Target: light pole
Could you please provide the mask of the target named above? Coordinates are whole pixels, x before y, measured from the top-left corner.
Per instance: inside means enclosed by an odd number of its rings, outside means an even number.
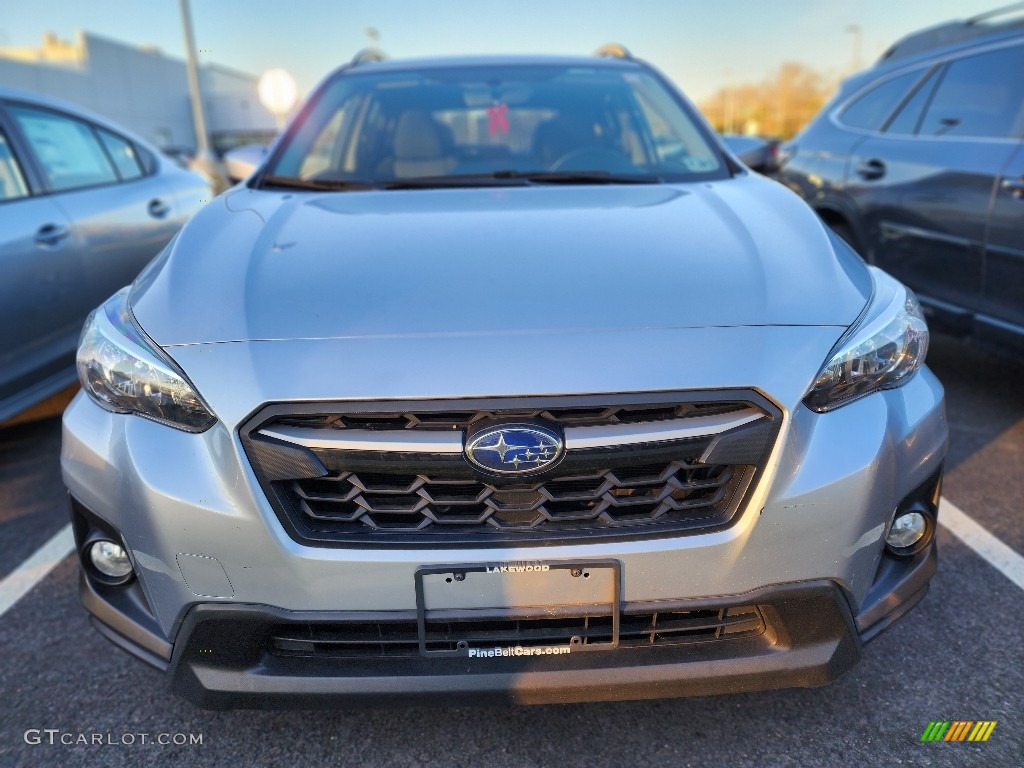
[[[196,156],[193,162],[193,168],[208,178],[216,187],[222,180],[222,175],[210,148],[195,46],[189,0],[180,0],[181,13],[185,43],[186,67],[192,114],[196,139]]]
[[[733,85],[733,69],[726,69],[724,72],[726,79],[726,85],[723,102],[724,102],[723,129],[725,133],[734,133],[735,95]]]
[[[853,36],[852,63],[852,71],[855,73],[861,69],[861,53],[862,29],[860,25],[854,24],[846,26],[846,32]]]

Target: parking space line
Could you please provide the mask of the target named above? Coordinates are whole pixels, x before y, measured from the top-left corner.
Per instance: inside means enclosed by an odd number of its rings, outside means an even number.
[[[0,582],[0,618],[37,584],[45,578],[49,573],[56,566],[74,550],[75,544],[70,522],[61,529],[16,569]]]
[[[1024,591],[1024,558],[988,531],[946,498],[941,497],[938,519],[940,523],[960,540]]]

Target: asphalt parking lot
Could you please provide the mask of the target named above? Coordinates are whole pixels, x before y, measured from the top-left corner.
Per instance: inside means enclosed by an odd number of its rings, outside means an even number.
[[[945,528],[939,527],[940,566],[928,597],[901,623],[869,645],[859,666],[829,687],[678,700],[542,707],[432,708],[326,712],[206,712],[166,693],[161,675],[116,650],[91,628],[77,598],[77,563],[68,556],[0,618],[0,766],[186,765],[503,766],[724,766],[949,765],[1024,766],[1024,590]],[[943,496],[1018,554],[1024,553],[1024,525],[1019,506],[1024,493],[1024,364],[1000,360],[950,339],[935,338],[928,362],[946,386],[952,439]],[[57,417],[0,429],[0,578],[8,576],[67,523],[67,514],[59,470],[60,423]],[[934,720],[995,720],[999,723],[986,743],[921,743],[922,731]],[[102,743],[60,744],[62,733],[74,741],[100,733]],[[174,744],[183,733],[187,741],[201,734],[201,744]],[[53,745],[44,729],[58,729]]]

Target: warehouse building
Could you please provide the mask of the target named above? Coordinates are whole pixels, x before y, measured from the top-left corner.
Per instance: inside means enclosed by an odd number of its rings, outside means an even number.
[[[0,48],[0,84],[44,94],[76,103],[124,125],[161,148],[195,149],[195,137],[184,61],[167,56],[154,47],[134,46],[80,30],[74,41],[65,41],[50,33],[45,34],[39,48]],[[275,117],[260,104],[257,94],[257,76],[214,64],[200,66],[200,75],[212,148],[219,153],[241,144],[268,141],[275,133]]]

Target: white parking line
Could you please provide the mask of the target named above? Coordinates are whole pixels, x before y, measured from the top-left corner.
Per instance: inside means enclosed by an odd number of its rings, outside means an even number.
[[[942,525],[976,553],[1002,573],[1020,588],[1024,590],[1024,558],[985,529],[946,498],[941,497],[938,520]]]
[[[60,530],[0,583],[0,618],[39,582],[47,576],[49,572],[74,550],[75,544],[70,522]]]

